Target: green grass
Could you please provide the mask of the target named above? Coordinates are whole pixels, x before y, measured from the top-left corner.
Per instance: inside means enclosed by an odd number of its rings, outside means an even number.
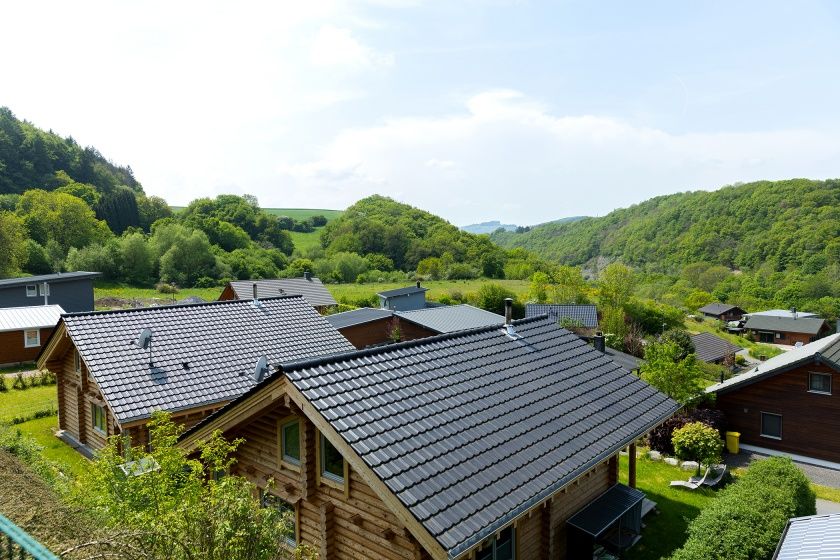
[[[642,539],[623,556],[629,560],[656,560],[669,557],[673,552],[684,544],[688,525],[716,496],[716,491],[710,489],[690,490],[670,487],[670,480],[687,480],[691,473],[661,462],[653,462],[644,457],[637,460],[637,487],[646,494],[647,498],[657,503],[659,514],[651,514],[643,520],[646,525],[642,532]],[[628,457],[620,456],[620,481],[627,485]]]
[[[320,235],[323,228],[317,228],[312,232],[298,232],[290,231],[289,233],[294,244],[295,249],[305,254],[308,250],[320,247]]]
[[[57,406],[57,389],[55,385],[34,387],[23,390],[11,389],[11,380],[7,380],[8,391],[0,393],[0,422],[7,422],[16,417],[28,417],[39,411],[46,410],[55,410]]]
[[[263,208],[264,211],[270,214],[281,216],[286,216],[299,221],[313,216],[320,215],[325,217],[329,221],[338,218],[343,212],[343,210],[317,209],[283,208]]]
[[[213,301],[219,298],[222,291],[223,287],[205,288],[185,288],[180,290],[175,294],[163,294],[152,288],[135,287],[121,284],[105,283],[98,282],[95,286],[94,293],[95,301],[102,298],[113,297],[124,299],[141,299],[146,300],[155,299],[164,302],[172,302],[192,296],[197,296],[209,301]]]
[[[497,280],[478,279],[474,280],[457,280],[425,281],[421,284],[430,290],[425,294],[428,300],[438,300],[445,295],[452,297],[452,294],[458,292],[465,296],[470,293],[477,292],[481,285],[490,282],[500,284],[515,293],[523,302],[526,298],[530,285],[528,280]],[[343,298],[347,298],[351,302],[360,298],[374,296],[377,292],[409,286],[413,283],[407,281],[396,283],[346,284],[328,284],[327,288],[339,302]]]
[[[840,503],[840,488],[830,487],[812,483],[811,486],[815,493],[817,498],[824,499],[829,501],[836,502]]]
[[[54,435],[58,427],[57,415],[33,420],[15,426],[20,431],[36,440],[43,448],[42,454],[44,458],[56,462],[65,470],[74,475],[78,476],[88,468],[89,462],[78,452]]]

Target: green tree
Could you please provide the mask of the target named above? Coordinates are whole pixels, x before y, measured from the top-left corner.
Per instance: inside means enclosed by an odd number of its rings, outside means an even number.
[[[104,242],[112,235],[105,222],[96,218],[94,212],[83,200],[69,194],[33,189],[25,192],[18,201],[17,213],[22,219],[31,238],[46,247],[51,240],[57,243],[65,253],[72,247],[80,248],[95,242]]]
[[[120,240],[119,244],[121,255],[121,276],[125,281],[135,285],[149,283],[152,277],[154,266],[154,259],[151,248],[146,238],[142,233],[135,232],[124,234]]]
[[[26,271],[32,274],[48,274],[54,271],[51,264],[49,256],[45,248],[32,239],[26,239],[26,258],[23,267]]]
[[[698,462],[697,474],[699,474],[701,465],[710,466],[719,462],[723,448],[723,442],[717,430],[701,422],[691,422],[673,432],[672,443],[677,457],[684,460],[692,460]]]
[[[687,403],[700,394],[701,389],[702,371],[697,362],[694,354],[689,354],[681,359],[684,350],[674,342],[650,342],[645,349],[645,361],[640,368],[643,379],[673,399],[683,404]]]
[[[156,196],[137,196],[137,205],[140,227],[146,232],[150,232],[153,224],[158,220],[170,217],[173,215],[171,208],[163,198]]]
[[[532,274],[529,292],[531,298],[532,298],[538,303],[546,303],[548,300],[548,291],[550,284],[550,277],[544,272],[538,271]]]
[[[71,181],[56,189],[54,192],[66,193],[81,199],[92,209],[96,209],[103,195],[92,185],[84,184]]]
[[[10,212],[4,212],[0,211],[0,248],[0,278],[10,276],[17,273],[27,256],[27,241],[23,221]]]
[[[628,301],[633,291],[635,279],[633,272],[630,268],[623,264],[619,263],[612,263],[604,268],[600,275],[598,282],[598,293],[599,301],[602,305],[614,308],[623,308]]]
[[[72,247],[68,253],[65,262],[65,266],[68,271],[94,271],[102,273],[104,279],[112,281],[120,280],[121,261],[122,257],[119,243],[113,239],[103,244],[94,243],[80,249]]]
[[[516,297],[514,293],[499,284],[491,282],[486,282],[481,285],[477,292],[475,302],[478,307],[501,315],[505,315],[505,299],[510,298],[516,302]]]
[[[167,249],[160,259],[160,279],[165,282],[174,283],[179,286],[193,286],[198,279],[203,277],[218,278],[216,259],[206,235],[202,231],[194,230],[188,235],[178,240]]]
[[[690,354],[695,353],[695,346],[688,332],[683,329],[672,328],[663,333],[660,339],[662,343],[671,342],[677,345],[680,349],[677,359],[682,360]]]
[[[583,303],[587,301],[586,293],[588,289],[580,268],[564,265],[560,265],[553,270],[551,274],[553,286],[552,287],[554,303]],[[613,271],[609,274],[616,274]]]

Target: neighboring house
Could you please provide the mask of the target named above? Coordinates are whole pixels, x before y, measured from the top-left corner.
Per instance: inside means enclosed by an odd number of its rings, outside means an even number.
[[[487,326],[504,324],[505,318],[500,315],[465,304],[460,305],[444,306],[408,311],[393,311],[386,309],[363,308],[327,316],[327,320],[343,334],[356,348],[360,349],[391,342],[413,340],[433,336],[438,334]]]
[[[695,348],[695,353],[698,359],[703,362],[720,364],[730,359],[734,361],[734,355],[743,348],[735,345],[711,333],[703,332],[690,336],[691,340]]]
[[[840,338],[840,334],[835,334],[776,356],[739,375],[705,389],[709,393],[716,393],[716,406],[725,413],[729,430],[740,432],[742,445],[748,450],[758,448],[840,463]]]
[[[92,311],[94,307],[94,293],[93,280],[101,276],[101,273],[79,271],[18,278],[0,279],[0,308],[7,307],[15,307],[53,305],[59,305],[67,313]]]
[[[830,331],[825,319],[809,317],[800,318],[759,315],[751,315],[743,326],[744,330],[749,331],[758,342],[790,345],[794,345],[798,342],[805,344],[816,340],[826,335]]]
[[[310,272],[305,272],[303,278],[294,278],[234,281],[228,282],[219,298],[220,301],[254,299],[254,285],[257,291],[256,297],[260,299],[288,295],[301,295],[314,307],[320,311],[324,311],[328,307],[336,306],[337,302],[332,295],[319,279],[311,276]]]
[[[34,361],[54,329],[64,311],[59,305],[38,306],[5,308],[0,308],[0,367],[15,364]]]
[[[735,305],[720,303],[712,303],[703,307],[698,310],[703,316],[727,322],[741,320],[746,311]]]
[[[379,296],[380,308],[395,311],[407,311],[411,310],[422,309],[426,307],[425,293],[428,289],[421,286],[420,281],[417,281],[416,286],[402,288],[380,292],[376,295]]]
[[[598,329],[598,320],[597,309],[595,305],[545,304],[526,304],[526,317],[534,317],[547,314],[553,320],[559,324],[566,320],[579,323],[586,329]]]
[[[360,558],[473,559],[592,558],[592,541],[581,530],[599,534],[606,527],[616,528],[626,511],[636,521],[644,494],[618,483],[618,452],[670,417],[679,405],[545,317],[514,321],[509,328],[492,326],[336,356],[281,364],[278,372],[184,434],[178,444],[190,452],[216,429],[231,438],[243,438],[231,470],[258,485],[265,504],[294,512],[294,542],[312,545],[327,559]],[[635,482],[635,449],[631,447],[628,481]],[[588,506],[587,514],[570,530],[566,523]]]
[[[66,434],[91,450],[103,447],[108,436],[120,434],[130,437],[133,445],[145,445],[148,440],[147,423],[152,412],[160,408],[172,412],[174,421],[187,425],[193,424],[257,384],[254,367],[262,357],[269,364],[351,350],[352,346],[300,296],[287,296],[255,301],[229,301],[64,315],[38,358],[38,367],[48,369],[57,375],[59,424]],[[143,349],[138,343],[147,329],[151,342]]]
[[[806,517],[793,518],[788,521],[772,560],[835,560],[840,558],[840,513],[831,513]]]
[[[633,373],[637,373],[644,361],[630,354],[622,352],[610,347],[606,347],[606,342],[603,333],[598,332],[593,336],[580,336],[582,340],[592,344],[593,348],[609,356],[614,363]]]
[[[746,316],[768,316],[773,317],[796,318],[809,318],[818,317],[817,313],[797,311],[795,308],[791,310],[775,309],[750,313]]]

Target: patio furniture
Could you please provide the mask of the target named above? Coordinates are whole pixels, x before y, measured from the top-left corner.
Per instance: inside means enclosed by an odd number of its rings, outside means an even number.
[[[723,479],[727,472],[727,465],[723,464],[720,464],[710,467],[712,474],[716,472],[716,475],[707,478],[701,483],[704,485],[710,487],[716,487]],[[695,477],[688,479],[692,482],[697,482],[701,480],[701,477]]]
[[[691,490],[695,490],[703,486],[711,471],[711,468],[707,468],[703,476],[699,480],[695,480],[689,479],[688,481],[678,480],[669,482],[671,487],[683,487]]]

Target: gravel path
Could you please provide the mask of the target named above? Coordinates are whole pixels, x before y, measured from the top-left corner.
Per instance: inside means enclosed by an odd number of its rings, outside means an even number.
[[[817,466],[799,462],[795,463],[806,475],[813,483],[835,488],[840,488],[840,470]],[[733,468],[742,467],[746,467],[751,461],[768,457],[765,455],[749,452],[743,451],[736,455],[726,454],[725,459],[726,464]]]

